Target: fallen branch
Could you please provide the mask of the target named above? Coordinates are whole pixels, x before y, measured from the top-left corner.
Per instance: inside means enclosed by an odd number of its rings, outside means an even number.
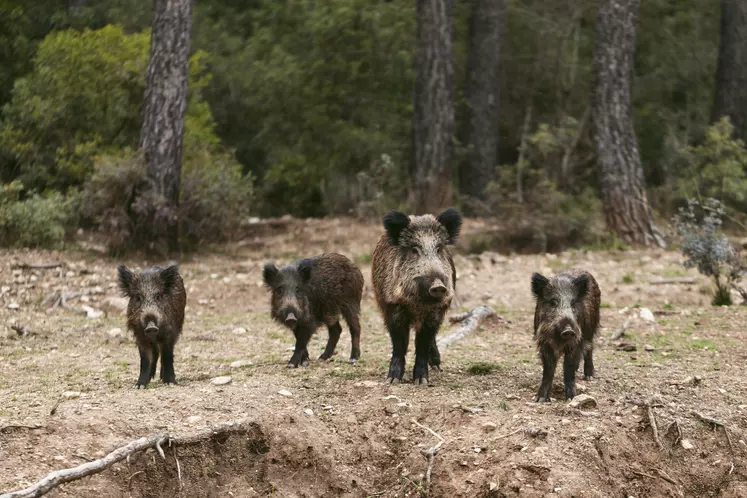
[[[24,270],[35,269],[53,269],[61,267],[62,263],[38,264],[32,264],[23,263],[19,264],[11,265],[11,269],[20,269]]]
[[[630,326],[632,322],[633,318],[628,318],[621,327],[614,332],[611,337],[611,341],[615,341],[623,337]]]
[[[512,432],[502,435],[497,436],[495,439],[501,439],[509,437],[516,434],[524,431],[523,427]]]
[[[435,456],[445,441],[441,436],[431,429],[419,423],[413,418],[410,422],[436,437],[439,441],[437,444],[426,450],[422,450],[421,453],[427,458],[427,465],[425,477],[425,495],[427,496],[429,492],[431,480],[433,461]]]
[[[173,436],[169,434],[158,434],[138,439],[114,450],[102,458],[75,467],[52,472],[36,483],[24,489],[2,494],[0,498],[36,498],[42,496],[62,484],[100,473],[116,463],[129,458],[133,454],[152,448],[160,449],[160,445],[164,443],[175,444],[193,444],[205,440],[222,433],[242,433],[248,430],[245,419],[219,424],[205,431],[189,436]],[[162,448],[159,453],[163,454]],[[135,473],[130,478],[134,477]]]
[[[470,333],[477,329],[480,324],[490,317],[498,316],[495,310],[487,306],[481,305],[466,313],[459,314],[454,317],[450,318],[450,321],[461,322],[461,324],[457,330],[437,341],[438,347],[447,347],[453,343],[463,338]]]
[[[691,414],[703,422],[712,425],[714,429],[721,427],[723,430],[726,436],[730,451],[733,453],[733,447],[730,435],[725,423],[707,416],[703,415],[696,411],[691,411]]]
[[[34,425],[28,425],[8,424],[10,425],[0,426],[0,433],[8,432],[12,430],[19,429],[35,430],[44,428],[46,426],[36,424]]]
[[[676,437],[674,441],[673,446],[676,446],[682,439],[682,431],[680,426],[678,420],[674,420],[667,428],[664,433],[665,436],[669,434],[673,427],[676,429],[677,433]]]
[[[654,285],[679,284],[691,285],[697,283],[697,278],[677,277],[671,278],[663,278],[651,280],[650,279],[649,284]]]

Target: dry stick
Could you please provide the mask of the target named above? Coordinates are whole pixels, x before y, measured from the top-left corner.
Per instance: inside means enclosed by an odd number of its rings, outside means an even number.
[[[410,422],[435,436],[439,441],[436,445],[426,450],[422,450],[421,453],[427,458],[427,467],[425,477],[425,494],[428,496],[431,480],[433,461],[435,456],[445,441],[442,437],[431,429],[418,423],[413,417]]]
[[[496,436],[495,440],[496,439],[501,439],[509,437],[516,434],[524,431],[525,430],[521,428],[512,432],[502,435]]]
[[[61,267],[62,265],[61,263],[41,264],[29,264],[23,263],[21,264],[17,264],[10,267],[13,269],[21,269],[25,270],[30,269],[53,269]]]
[[[0,433],[15,429],[25,429],[32,430],[41,429],[45,427],[46,426],[40,425],[15,425],[11,424],[11,425],[0,426]]]
[[[703,422],[710,424],[714,426],[714,428],[721,427],[725,433],[730,450],[733,455],[733,447],[730,435],[728,430],[726,426],[723,422],[717,420],[706,416],[701,414],[696,411],[691,411],[691,414]]]
[[[160,448],[161,443],[170,442],[177,444],[191,444],[208,439],[219,433],[244,432],[248,429],[245,425],[246,420],[237,420],[216,425],[207,430],[190,436],[172,436],[168,434],[159,434],[140,438],[114,450],[104,457],[75,467],[52,472],[36,483],[24,489],[2,494],[0,498],[37,498],[47,493],[62,484],[100,473],[118,462],[128,458],[132,454],[152,448]]]
[[[697,278],[677,277],[673,278],[664,278],[652,280],[648,281],[650,285],[655,285],[678,284],[682,284],[689,285],[697,283]]]
[[[494,309],[488,306],[480,305],[469,312],[465,318],[458,314],[455,318],[462,323],[454,332],[438,340],[437,347],[447,347],[453,343],[463,338],[470,333],[477,329],[480,324],[488,318],[492,316],[498,316]]]
[[[652,428],[653,434],[654,439],[659,449],[659,450],[663,450],[663,446],[660,439],[658,434],[658,430],[655,417],[651,405],[647,405],[647,411],[649,422]]]
[[[617,340],[623,337],[631,324],[633,319],[632,318],[628,318],[620,328],[615,331],[612,335],[610,339],[613,341]]]

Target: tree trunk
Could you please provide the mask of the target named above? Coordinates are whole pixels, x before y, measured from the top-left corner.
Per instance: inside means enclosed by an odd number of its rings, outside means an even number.
[[[497,156],[499,133],[499,82],[500,50],[505,8],[505,0],[473,0],[473,9],[470,25],[470,35],[467,68],[466,94],[468,113],[463,139],[463,143],[467,149],[466,156],[460,165],[459,176],[460,192],[464,198],[463,209],[468,214],[482,214],[480,206],[484,206],[486,185],[496,179]]]
[[[191,0],[154,0],[150,54],[144,103],[144,114],[140,140],[140,144],[147,166],[147,178],[160,205],[155,208],[154,230],[160,232],[162,226],[165,233],[150,234],[155,239],[165,238],[170,250],[179,250],[178,210],[180,190],[181,165],[189,70],[189,55],[192,21]]]
[[[595,141],[601,190],[607,227],[619,235],[626,243],[650,246],[655,244],[664,247],[663,238],[653,223],[650,207],[647,200],[637,141],[632,121],[631,92],[636,30],[636,21],[640,5],[639,0],[602,0],[596,25],[596,44],[593,64],[594,84],[592,110],[595,128]]]
[[[728,115],[734,127],[734,135],[743,140],[747,139],[747,0],[721,0],[721,24],[720,31],[721,35],[716,76],[716,89],[711,119],[713,123]]]
[[[452,204],[452,141],[454,129],[453,85],[454,75],[453,65],[454,51],[453,41],[454,25],[454,0],[417,0],[417,44],[413,126],[413,157],[411,171],[411,186],[410,199],[411,209],[417,213],[435,212]]]

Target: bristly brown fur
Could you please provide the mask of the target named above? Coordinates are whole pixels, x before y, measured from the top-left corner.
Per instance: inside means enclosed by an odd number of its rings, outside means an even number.
[[[412,326],[416,331],[416,359],[413,375],[416,382],[426,384],[428,377],[428,363],[435,367],[440,368],[440,356],[435,343],[435,337],[454,296],[456,279],[456,272],[452,256],[448,247],[456,241],[460,231],[462,219],[458,211],[452,208],[438,215],[409,216],[394,210],[383,217],[384,232],[372,255],[372,275],[375,297],[393,342],[393,353],[388,380],[401,380],[404,372],[404,358],[409,344],[409,331]],[[441,288],[438,295],[428,290],[434,286]]]
[[[158,360],[161,356],[161,378],[165,383],[172,384],[176,382],[173,367],[173,349],[182,332],[186,302],[186,291],[177,265],[171,265],[165,268],[157,266],[138,273],[131,271],[122,265],[118,267],[119,285],[123,295],[129,298],[127,312],[127,327],[133,333],[140,353],[141,369],[137,385],[143,389],[155,375]],[[146,328],[149,322],[153,322],[157,328],[157,332],[147,333]]]
[[[532,292],[536,300],[533,334],[543,366],[543,379],[537,397],[538,401],[548,401],[556,364],[560,357],[564,355],[564,379],[566,398],[570,399],[575,396],[575,373],[583,357],[585,377],[590,378],[594,376],[593,353],[594,340],[598,332],[600,317],[601,292],[595,279],[588,271],[574,268],[550,278],[535,273],[532,277]],[[572,330],[572,333],[561,334],[562,330]]]
[[[288,367],[295,367],[308,361],[307,342],[319,326],[327,325],[329,332],[329,338],[327,347],[319,359],[327,360],[333,355],[342,330],[339,321],[340,314],[346,320],[351,332],[352,344],[350,361],[354,363],[360,357],[360,304],[364,283],[363,275],[355,265],[343,255],[331,253],[301,260],[280,269],[271,264],[264,265],[263,276],[266,285],[271,292],[271,315],[275,321],[291,328],[296,338],[296,347]],[[296,320],[290,326],[286,320],[291,312]]]

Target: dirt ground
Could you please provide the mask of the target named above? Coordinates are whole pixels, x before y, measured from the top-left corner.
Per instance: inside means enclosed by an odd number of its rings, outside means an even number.
[[[255,238],[180,262],[188,293],[187,315],[183,336],[176,349],[177,387],[166,387],[157,380],[145,390],[135,390],[139,358],[117,300],[116,260],[79,247],[62,252],[0,251],[0,492],[26,487],[53,470],[80,465],[140,437],[160,433],[190,435],[222,421],[247,420],[244,431],[164,449],[165,460],[151,449],[94,476],[60,486],[48,496],[103,497],[254,497],[386,497],[424,495],[426,459],[421,452],[439,442],[424,426],[445,439],[432,464],[430,496],[473,497],[747,497],[747,308],[711,308],[708,283],[693,270],[684,270],[677,252],[571,252],[542,256],[457,255],[458,286],[454,313],[487,303],[500,316],[441,352],[444,372],[432,374],[428,388],[411,384],[412,344],[404,384],[384,386],[390,353],[390,341],[375,306],[370,285],[369,257],[382,228],[348,219],[297,222],[259,232]],[[342,252],[360,265],[367,280],[363,305],[362,360],[355,366],[347,364],[350,342],[346,326],[333,362],[312,361],[323,349],[327,331],[320,329],[311,344],[311,367],[287,370],[292,334],[269,319],[269,297],[261,282],[261,266],[268,261],[282,263],[325,251]],[[540,405],[533,402],[542,372],[531,338],[532,302],[529,283],[532,271],[553,273],[573,265],[593,272],[602,290],[602,327],[596,350],[597,378],[578,384],[598,405],[578,409],[562,400],[561,373],[556,375],[553,403]],[[635,405],[634,400],[651,400],[662,448],[657,447],[646,408]],[[464,240],[484,229],[477,221],[466,222]],[[725,423],[726,431],[699,420],[692,411]],[[630,319],[624,339],[613,342],[609,336]],[[124,263],[138,268],[161,262],[130,259]],[[212,378],[230,375],[231,384],[213,385]],[[48,269],[19,267],[53,263],[63,266]],[[664,278],[675,283],[653,285],[650,281]]]

